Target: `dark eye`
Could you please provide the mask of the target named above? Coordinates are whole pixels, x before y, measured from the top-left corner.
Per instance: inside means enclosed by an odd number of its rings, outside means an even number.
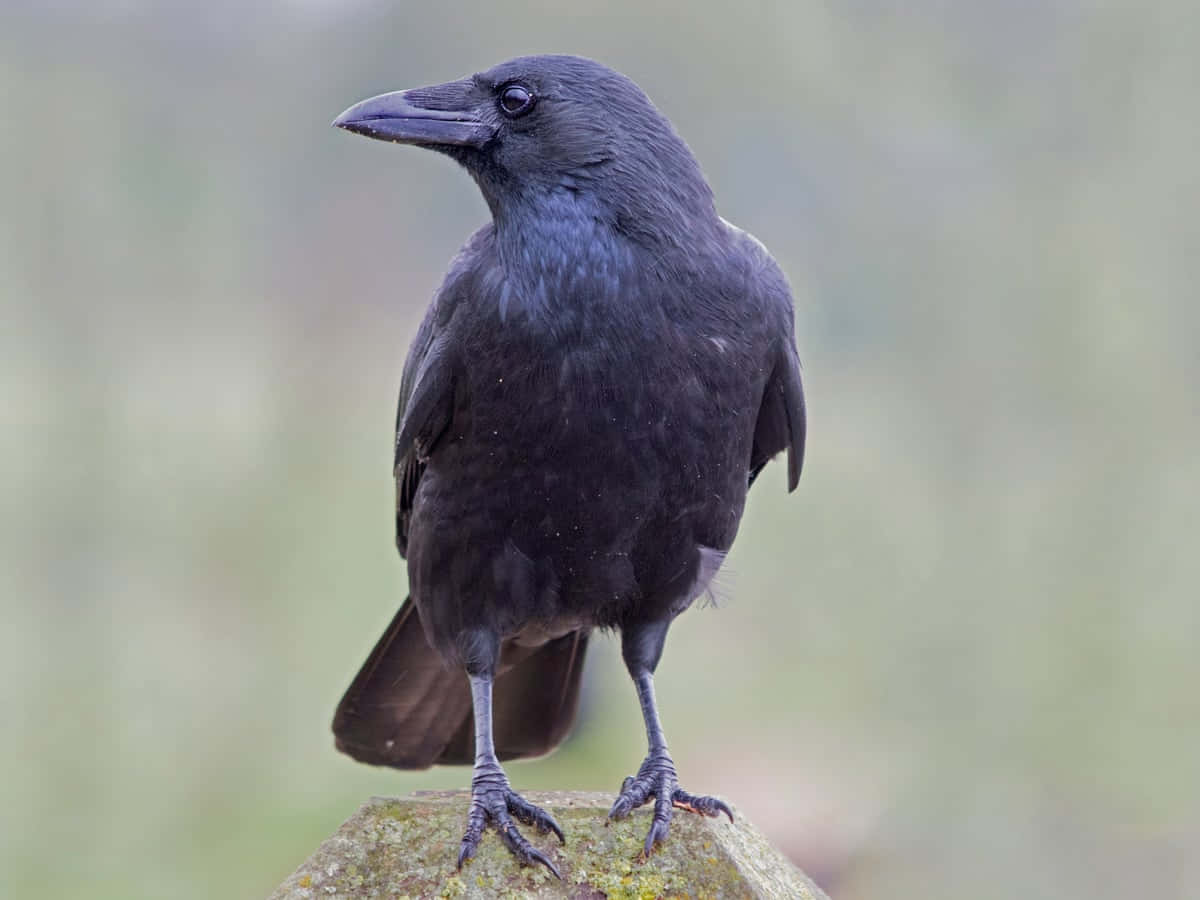
[[[501,94],[499,103],[503,112],[512,117],[518,117],[530,111],[534,104],[534,98],[531,92],[521,85],[513,84],[505,88]]]

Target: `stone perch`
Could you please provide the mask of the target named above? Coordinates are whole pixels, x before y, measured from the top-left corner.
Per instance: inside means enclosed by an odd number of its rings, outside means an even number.
[[[367,802],[273,893],[272,900],[337,897],[424,898],[632,898],[798,898],[802,900],[829,900],[823,892],[767,842],[735,809],[735,823],[676,811],[667,842],[646,862],[639,859],[652,807],[640,809],[622,821],[606,824],[611,795],[585,792],[527,792],[522,795],[552,814],[565,831],[565,847],[552,835],[527,834],[562,870],[561,883],[541,866],[520,867],[493,831],[486,833],[476,856],[457,873],[455,863],[470,797],[466,791],[419,792],[408,798],[373,798]]]

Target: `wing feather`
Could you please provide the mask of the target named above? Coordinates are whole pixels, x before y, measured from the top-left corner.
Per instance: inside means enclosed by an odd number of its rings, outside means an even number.
[[[485,226],[470,239],[457,256],[421,324],[411,346],[402,374],[396,421],[393,469],[396,483],[396,540],[401,556],[406,555],[409,523],[420,480],[428,459],[438,441],[450,426],[454,410],[456,379],[460,363],[455,348],[453,325],[454,313],[464,295],[473,291],[477,272],[487,259],[492,233],[492,226]]]

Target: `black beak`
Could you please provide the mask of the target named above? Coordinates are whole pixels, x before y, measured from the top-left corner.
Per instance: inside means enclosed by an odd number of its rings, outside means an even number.
[[[466,105],[460,91],[450,91],[458,82],[436,87],[388,93],[369,98],[348,108],[333,121],[332,125],[364,136],[393,142],[431,146],[481,147],[494,136],[496,128],[477,119],[473,108],[454,108]]]

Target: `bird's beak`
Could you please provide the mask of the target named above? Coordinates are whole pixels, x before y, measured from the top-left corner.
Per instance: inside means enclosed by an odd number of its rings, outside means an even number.
[[[362,101],[348,108],[333,121],[332,125],[367,137],[399,143],[433,146],[481,147],[494,136],[496,128],[477,119],[474,109],[466,104],[463,90],[449,90],[460,86],[457,82],[432,88],[386,93]]]

